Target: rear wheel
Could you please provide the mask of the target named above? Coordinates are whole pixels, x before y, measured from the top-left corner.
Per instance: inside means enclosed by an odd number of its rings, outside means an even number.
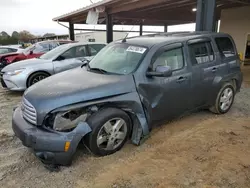
[[[103,156],[112,154],[121,149],[124,145],[129,136],[131,129],[131,122],[129,116],[123,111],[118,109],[112,108],[108,108],[100,111],[94,114],[88,119],[88,123],[91,127],[92,128],[92,132],[87,136],[85,140],[88,147],[91,151],[93,153],[96,155]]]
[[[228,112],[231,108],[233,104],[235,95],[235,91],[234,86],[230,83],[226,83],[221,89],[218,94],[215,102],[214,106],[210,108],[210,111],[217,114],[224,114]]]
[[[48,74],[44,72],[39,72],[32,74],[29,78],[27,83],[27,87],[29,87],[34,84],[50,76],[48,75],[50,74]]]

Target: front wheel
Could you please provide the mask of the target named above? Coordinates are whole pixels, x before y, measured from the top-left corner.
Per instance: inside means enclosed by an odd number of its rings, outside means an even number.
[[[119,109],[111,108],[106,108],[94,114],[88,119],[88,123],[92,129],[92,132],[87,136],[85,140],[88,147],[94,155],[103,156],[112,154],[121,149],[124,145],[130,134],[131,128],[131,121],[128,115],[123,111]]]
[[[233,104],[235,95],[235,90],[232,84],[230,83],[226,83],[221,89],[218,94],[215,102],[214,106],[210,108],[210,111],[217,114],[224,114],[228,112],[231,108]]]
[[[48,74],[44,72],[39,72],[32,74],[29,78],[27,82],[27,87],[29,87],[34,84],[50,76],[48,75],[50,74]]]

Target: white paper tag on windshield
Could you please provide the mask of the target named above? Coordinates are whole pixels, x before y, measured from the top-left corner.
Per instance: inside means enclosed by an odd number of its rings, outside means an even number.
[[[133,46],[129,46],[127,50],[125,51],[131,52],[143,54],[146,50],[146,48]]]

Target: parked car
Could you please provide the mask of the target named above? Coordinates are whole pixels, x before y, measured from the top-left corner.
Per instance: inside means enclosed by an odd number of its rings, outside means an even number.
[[[84,61],[90,61],[94,55],[95,55],[106,45],[101,43],[72,43],[70,44],[66,44],[58,47],[37,58],[22,61],[9,65],[3,69],[2,69],[1,73],[2,77],[1,78],[1,82],[3,87],[14,91],[22,91],[34,84],[54,74],[78,67],[84,64]]]
[[[4,54],[13,53],[21,53],[25,50],[23,49],[18,46],[15,46],[11,45],[9,46],[0,46],[0,55]]]
[[[0,55],[0,69],[12,63],[27,59],[29,59],[39,57],[45,53],[55,48],[60,45],[65,44],[72,43],[72,41],[43,41],[32,45],[21,51],[13,52]]]
[[[201,108],[209,108],[213,113],[223,114],[229,111],[234,101],[235,94],[241,90],[242,78],[239,60],[233,39],[227,34],[204,32],[196,32],[192,33],[177,33],[157,34],[126,39],[110,44],[98,53],[86,67],[82,67],[53,76],[38,83],[28,89],[24,94],[21,106],[16,108],[13,115],[13,129],[17,137],[21,139],[24,145],[33,149],[36,155],[44,162],[63,165],[69,165],[79,143],[83,141],[92,153],[102,156],[114,153],[122,148],[128,138],[131,138],[134,144],[139,145],[141,140],[147,137],[153,125],[166,122],[185,113]]]

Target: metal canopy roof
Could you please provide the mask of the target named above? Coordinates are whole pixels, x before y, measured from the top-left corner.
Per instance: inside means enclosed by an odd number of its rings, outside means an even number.
[[[125,0],[104,0],[99,2],[64,15],[54,18],[53,21],[68,22],[75,24],[86,24],[87,15],[89,10],[94,10],[99,7],[105,7],[105,11],[109,14],[113,14],[113,23],[119,25],[129,25],[138,24],[141,22],[145,25],[172,25],[195,22],[196,13],[191,10],[196,7],[197,0]],[[222,9],[244,6],[250,6],[250,0],[217,0],[217,4],[216,17],[217,21],[220,17],[220,13]],[[105,24],[106,13],[104,12],[99,14],[99,24]]]

